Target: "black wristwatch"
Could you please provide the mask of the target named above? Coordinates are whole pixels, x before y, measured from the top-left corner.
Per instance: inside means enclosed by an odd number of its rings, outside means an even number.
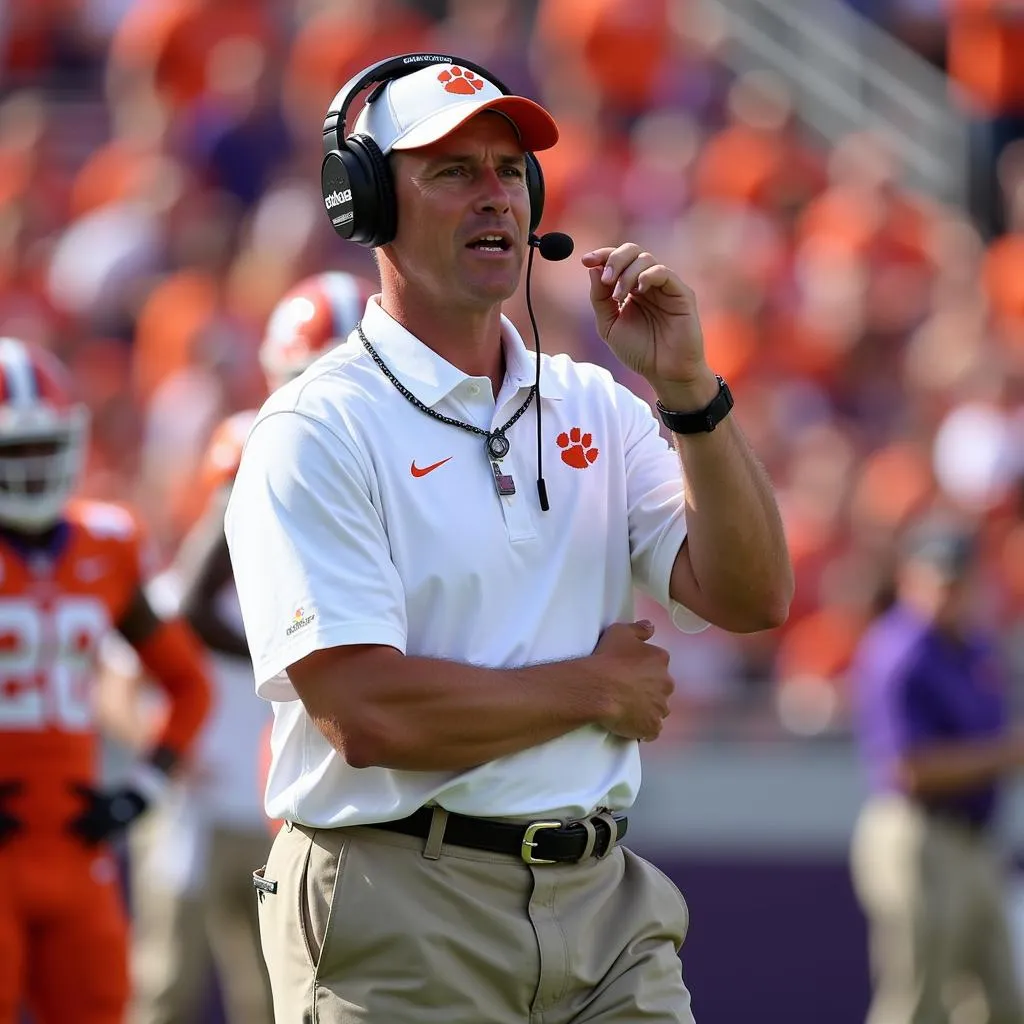
[[[706,407],[700,410],[685,413],[668,410],[658,400],[657,408],[663,422],[675,434],[688,434],[711,432],[728,415],[734,404],[733,396],[725,380],[720,376],[716,375],[719,385],[719,392]]]

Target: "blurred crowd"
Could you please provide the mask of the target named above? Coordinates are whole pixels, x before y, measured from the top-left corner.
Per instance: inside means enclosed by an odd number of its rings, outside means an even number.
[[[160,551],[169,558],[200,509],[195,475],[210,432],[222,418],[265,397],[256,351],[269,312],[292,283],[327,268],[376,274],[368,251],[338,241],[324,214],[318,181],[323,114],[347,78],[377,59],[407,50],[462,54],[548,106],[561,126],[561,142],[542,159],[547,195],[543,229],[570,232],[579,252],[633,238],[683,275],[698,295],[710,363],[733,387],[738,418],[776,482],[797,574],[797,597],[785,628],[738,638],[715,630],[687,638],[642,600],[672,656],[681,713],[670,718],[663,741],[717,726],[722,708],[757,736],[843,732],[847,725],[846,670],[858,637],[886,597],[893,544],[908,523],[939,504],[975,522],[985,538],[985,618],[1000,625],[1017,668],[1024,668],[1024,143],[1008,144],[995,168],[1006,231],[994,238],[966,213],[902,188],[900,169],[881,134],[857,134],[828,149],[801,129],[784,83],[764,71],[734,75],[722,58],[728,30],[695,0],[7,0],[0,17],[0,332],[43,343],[67,361],[94,418],[86,493],[131,504],[147,522]],[[604,350],[593,328],[584,272],[574,260],[535,267],[533,293],[544,349],[602,363],[652,403],[654,397]],[[508,311],[531,341],[522,288]]]

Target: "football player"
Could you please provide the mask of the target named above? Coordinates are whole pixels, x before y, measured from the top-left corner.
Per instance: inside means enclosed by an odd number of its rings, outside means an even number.
[[[128,995],[127,928],[116,864],[107,844],[157,800],[204,722],[211,701],[203,650],[184,621],[160,619],[143,593],[148,561],[139,524],[125,508],[71,499],[85,458],[88,410],[72,401],[64,369],[50,353],[9,337],[0,339],[0,879],[0,1024],[14,1024],[26,1006],[38,1024],[121,1024]],[[92,695],[98,647],[112,629],[120,632],[168,695],[168,710],[147,738],[144,753],[126,784],[103,790],[97,779],[98,736],[94,725]]]

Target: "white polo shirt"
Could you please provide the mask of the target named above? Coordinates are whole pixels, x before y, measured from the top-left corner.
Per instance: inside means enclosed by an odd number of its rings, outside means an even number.
[[[354,335],[268,399],[250,432],[226,515],[226,532],[259,694],[274,702],[273,755],[265,803],[268,815],[322,828],[401,818],[431,801],[462,814],[521,818],[583,816],[599,806],[621,809],[633,803],[640,783],[639,747],[594,725],[461,773],[352,769],[313,724],[286,675],[287,668],[315,650],[350,644],[384,644],[410,655],[509,669],[590,655],[607,625],[632,619],[634,584],[673,610],[678,628],[696,632],[704,623],[668,597],[670,571],[685,534],[680,466],[647,405],[601,368],[559,356],[541,358],[543,468],[551,510],[538,507],[536,415],[532,406],[507,433],[512,448],[500,465],[515,480],[515,495],[498,496],[483,437],[435,420],[401,396]],[[535,360],[510,322],[502,319],[507,375],[496,401],[487,377],[469,377],[409,334],[371,299],[362,320],[365,333],[388,368],[420,401],[438,412],[490,430],[507,422],[534,383]]]

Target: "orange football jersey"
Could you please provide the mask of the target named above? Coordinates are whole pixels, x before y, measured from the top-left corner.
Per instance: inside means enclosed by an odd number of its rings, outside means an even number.
[[[117,625],[145,577],[139,525],[127,510],[111,505],[73,501],[65,514],[64,536],[55,556],[22,550],[0,535],[0,780],[20,781],[23,790],[8,803],[9,809],[24,822],[30,834],[59,831],[83,808],[69,787],[73,782],[95,782],[97,749],[92,690],[101,640]]]

